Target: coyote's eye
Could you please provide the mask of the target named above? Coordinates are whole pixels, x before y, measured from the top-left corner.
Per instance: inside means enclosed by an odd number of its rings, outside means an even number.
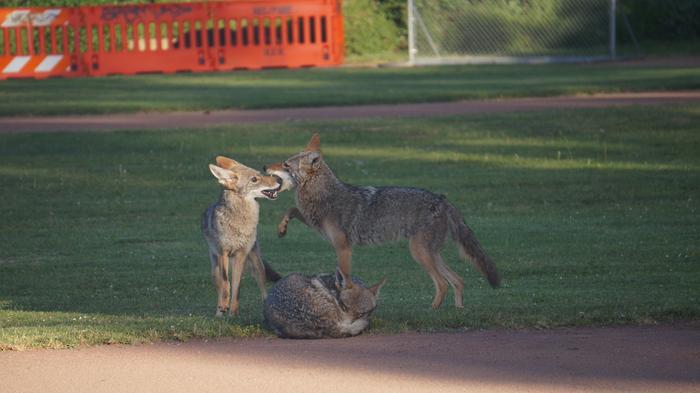
[[[257,181],[260,180],[256,177],[255,176],[251,177],[250,181],[253,183],[259,182]]]

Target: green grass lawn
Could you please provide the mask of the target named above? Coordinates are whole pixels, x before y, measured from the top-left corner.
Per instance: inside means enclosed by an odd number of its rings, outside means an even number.
[[[515,328],[646,323],[700,319],[700,105],[574,110],[431,119],[352,121],[229,126],[184,131],[0,135],[0,348],[54,347],[208,337],[265,335],[258,290],[250,274],[243,279],[241,317],[227,321],[214,318],[215,294],[210,279],[206,245],[198,229],[201,211],[218,197],[219,188],[206,168],[216,155],[225,154],[256,168],[300,151],[313,130],[321,133],[325,158],[343,180],[356,184],[417,186],[443,193],[458,206],[505,278],[501,289],[494,290],[466,263],[460,260],[451,241],[444,250],[445,259],[466,281],[463,311],[454,308],[451,292],[440,310],[431,311],[432,281],[411,258],[405,243],[355,249],[354,272],[370,283],[387,276],[372,331],[382,333],[408,330],[435,331],[489,327]],[[287,192],[277,201],[262,201],[259,235],[264,256],[280,273],[333,271],[335,254],[325,241],[296,221],[291,224],[286,238],[278,239],[274,229],[284,210],[293,204],[293,195]],[[187,76],[191,78],[217,78],[221,76]]]
[[[262,108],[440,101],[505,97],[540,96],[628,91],[686,89],[700,89],[700,68],[627,66],[622,64],[519,66],[455,66],[389,69],[385,68],[356,68],[285,70],[199,74],[120,76],[97,78],[34,80],[12,80],[0,82],[0,116],[87,114],[147,111],[210,110],[232,108]]]

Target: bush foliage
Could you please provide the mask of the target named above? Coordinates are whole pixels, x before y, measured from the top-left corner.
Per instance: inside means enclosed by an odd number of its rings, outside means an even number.
[[[391,20],[386,13],[375,0],[352,0],[344,2],[344,22],[345,32],[346,54],[350,56],[361,56],[391,52],[396,50],[401,46],[402,36],[395,20]]]
[[[623,8],[635,32],[640,39],[663,41],[690,40],[697,41],[700,37],[700,1],[694,0],[676,0],[672,1],[650,0],[636,0],[623,2]]]

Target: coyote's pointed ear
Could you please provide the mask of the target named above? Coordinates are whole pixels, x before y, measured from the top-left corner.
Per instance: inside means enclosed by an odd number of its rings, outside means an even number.
[[[228,189],[235,189],[236,182],[238,181],[238,176],[233,172],[227,169],[222,168],[212,164],[209,164],[209,168],[211,172],[221,185]]]
[[[371,291],[376,298],[379,294],[380,290],[382,287],[386,282],[386,277],[383,277],[381,281],[368,289]]]
[[[335,285],[337,290],[339,291],[343,289],[344,287],[344,280],[342,275],[339,269],[336,269],[335,274]]]
[[[311,151],[308,155],[306,159],[308,160],[308,165],[309,165],[314,168],[316,168],[321,161],[321,156],[320,152],[316,151]]]
[[[241,164],[234,160],[230,158],[222,156],[217,156],[216,158],[216,162],[219,167],[226,169],[232,169],[232,168],[241,166]]]
[[[354,284],[351,277],[349,275],[346,280],[339,268],[337,268],[335,274],[335,285],[338,290],[338,291],[345,290],[353,289],[354,288]]]
[[[311,138],[305,149],[305,151],[314,151],[319,152],[320,150],[320,137],[318,133],[314,133]]]

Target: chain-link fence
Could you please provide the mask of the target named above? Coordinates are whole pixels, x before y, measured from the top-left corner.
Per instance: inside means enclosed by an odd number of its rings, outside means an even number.
[[[412,64],[543,62],[590,61],[615,56],[615,17],[616,0],[409,0],[409,56]]]

